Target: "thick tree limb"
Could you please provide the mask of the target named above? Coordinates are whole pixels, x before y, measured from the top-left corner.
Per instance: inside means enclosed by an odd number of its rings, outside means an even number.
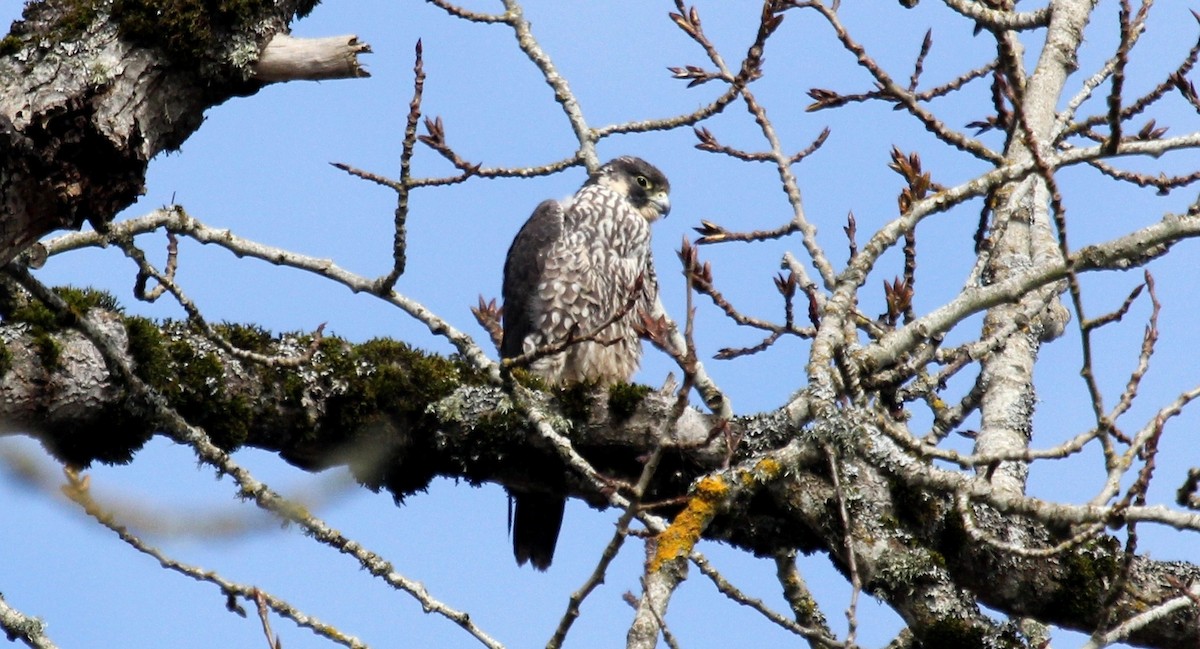
[[[203,3],[208,29],[201,29],[167,11],[147,11],[141,3],[74,3],[31,1],[0,49],[0,185],[0,264],[7,262],[37,239],[57,229],[78,227],[87,220],[101,228],[142,193],[148,161],[160,152],[177,149],[201,124],[204,111],[233,97],[254,94],[265,81],[364,76],[354,56],[369,49],[350,37],[339,37],[340,45],[330,41],[274,41],[293,17],[311,10],[311,2],[265,3],[256,11],[250,3]],[[296,48],[317,53],[301,62],[295,55]],[[270,55],[256,68],[264,47]]]
[[[124,317],[110,298],[86,291],[34,292],[61,308],[50,310],[10,286],[0,284],[0,432],[32,435],[68,464],[129,461],[147,438],[162,431],[188,443],[267,508],[280,513],[283,502],[263,484],[250,485],[226,452],[244,446],[264,448],[309,471],[345,464],[361,482],[404,499],[440,476],[515,486],[555,485],[597,507],[624,506],[657,534],[630,645],[655,646],[669,602],[701,537],[724,541],[754,553],[823,552],[860,587],[890,604],[909,625],[899,643],[914,646],[1013,646],[1014,629],[982,614],[980,606],[1092,633],[1096,642],[1119,639],[1157,647],[1200,646],[1196,564],[1153,561],[1096,532],[1137,522],[1200,532],[1200,514],[1116,498],[1139,453],[1151,451],[1163,421],[1196,396],[1185,392],[1109,462],[1109,483],[1087,506],[1044,501],[1024,495],[1022,473],[1031,462],[1075,452],[1101,437],[1102,426],[1049,450],[1029,448],[1029,428],[1030,380],[1037,347],[1063,330],[1040,310],[1080,272],[1132,268],[1165,253],[1173,243],[1200,233],[1194,209],[1094,246],[1071,250],[1054,175],[1061,166],[1200,146],[1200,133],[1165,139],[1150,126],[1141,140],[1115,137],[1095,147],[1053,148],[1077,108],[1055,121],[1093,0],[1053,0],[1047,8],[1018,13],[1000,4],[944,0],[945,5],[993,33],[1001,55],[986,68],[997,74],[994,127],[1008,130],[1004,157],[951,129],[925,107],[930,97],[900,85],[841,25],[834,2],[767,3],[742,71],[735,76],[703,35],[697,12],[677,2],[676,23],[704,47],[726,80],[758,78],[764,45],[784,4],[813,7],[886,92],[944,142],[995,162],[993,171],[909,202],[834,274],[804,221],[797,177],[764,108],[741,82],[706,107],[680,118],[594,128],[513,0],[501,16],[470,13],[439,0],[433,3],[460,18],[507,24],[555,94],[580,143],[575,155],[537,170],[486,169],[466,164],[444,144],[430,144],[463,173],[450,179],[370,179],[406,189],[496,175],[522,176],[580,163],[595,167],[595,142],[606,134],[692,124],[742,96],[768,142],[796,217],[820,272],[828,293],[820,293],[798,262],[790,267],[813,304],[814,338],[806,388],[783,410],[737,418],[698,364],[688,373],[717,415],[675,411],[671,398],[502,388],[498,368],[471,339],[414,301],[323,260],[268,247],[203,225],[176,209],[110,226],[111,216],[141,191],[148,159],[176,147],[198,127],[204,109],[274,81],[365,76],[356,55],[369,50],[351,37],[302,41],[284,35],[287,21],[311,8],[310,2],[202,3],[213,29],[182,29],[169,11],[138,12],[153,3],[112,0],[103,3],[35,2],[0,53],[0,264],[49,231],[91,221],[98,231],[47,242],[41,251],[116,242],[136,261],[131,236],[159,228],[320,275],[395,304],[456,345],[460,359],[437,358],[385,339],[357,345],[296,334],[276,337],[253,327],[191,325]],[[861,288],[883,255],[928,217],[985,195],[996,226],[966,290],[943,306],[890,329],[857,320]],[[991,312],[980,343],[980,394],[967,396],[984,409],[978,452],[964,458],[947,449],[927,447],[905,428],[903,403],[887,406],[888,391],[930,368],[941,336],[985,309]],[[1048,31],[1035,73],[1027,76],[1015,30],[1041,31]],[[419,588],[364,551],[363,567],[420,597]],[[344,550],[352,542],[316,521],[304,522],[319,541]],[[1107,122],[1115,133],[1126,113],[1116,89]],[[1006,486],[989,478],[994,464],[1017,470]],[[1181,74],[1169,83],[1195,104],[1195,92]],[[172,289],[171,271],[154,274],[142,263],[142,273]],[[18,626],[0,599],[0,624],[11,633]],[[650,515],[631,502],[674,502]],[[299,366],[254,361],[278,357],[309,358]],[[465,611],[443,611],[468,629]],[[658,472],[645,469],[647,454],[664,465]],[[770,462],[769,478],[747,477]]]
[[[415,493],[438,475],[508,484],[546,484],[544,471],[561,471],[570,492],[596,506],[605,506],[610,498],[573,476],[552,451],[533,447],[506,396],[457,363],[382,341],[355,346],[333,338],[324,340],[309,369],[251,367],[180,322],[162,326],[93,309],[90,319],[127,344],[132,367],[182,412],[197,419],[212,440],[226,449],[249,445],[272,450],[291,463],[313,470],[344,463],[366,484],[387,488],[398,500]],[[1101,596],[1120,563],[1121,547],[1106,536],[1051,556],[1019,556],[984,543],[966,542],[950,493],[911,457],[903,464],[860,457],[847,446],[842,473],[854,528],[854,552],[865,589],[896,607],[918,637],[930,638],[952,627],[977,638],[1000,637],[1005,632],[978,613],[977,602],[1014,615],[1028,615],[1067,627],[1091,631],[1104,613]],[[0,417],[9,432],[24,431],[70,462],[127,461],[156,427],[108,375],[101,355],[80,333],[36,320],[34,308],[9,298],[0,332],[9,366],[0,385]],[[744,439],[736,457],[744,460],[791,444],[790,463],[766,491],[750,491],[714,518],[703,534],[761,553],[824,550],[845,569],[845,532],[828,470],[809,435],[778,412],[734,419],[730,428]],[[672,416],[673,398],[653,394],[632,408],[596,395],[582,413],[573,405],[572,443],[605,475],[632,480],[640,471],[639,458],[660,443],[652,432]],[[647,490],[647,502],[687,494],[693,480],[721,467],[727,456],[724,439],[710,439],[710,417],[689,409],[675,426],[674,444]],[[1137,558],[1128,591],[1116,599],[1114,620],[1125,620],[1151,606],[1178,598],[1178,585],[1200,578],[1196,566]],[[1196,608],[1185,607],[1130,631],[1132,641],[1162,648],[1200,643]],[[1032,518],[991,516],[983,508],[976,523],[990,536],[1035,547],[1053,545],[1060,535]],[[256,329],[229,327],[223,333],[236,343],[268,354],[305,347],[306,337],[291,335],[275,339]],[[901,453],[867,426],[852,428],[866,440]],[[67,294],[77,309],[101,298]],[[562,416],[565,401],[542,404]],[[874,465],[907,467],[881,473]],[[357,377],[367,361],[375,371]]]

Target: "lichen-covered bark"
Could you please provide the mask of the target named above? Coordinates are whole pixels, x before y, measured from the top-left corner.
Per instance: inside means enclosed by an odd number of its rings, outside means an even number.
[[[138,375],[226,449],[247,445],[275,451],[287,461],[310,470],[348,464],[365,485],[387,489],[398,501],[419,492],[436,476],[506,484],[565,484],[570,494],[602,507],[608,499],[577,479],[552,450],[541,448],[504,394],[455,360],[423,354],[397,342],[378,340],[356,345],[331,337],[320,342],[310,361],[297,367],[273,367],[241,361],[182,322],[158,323],[119,314],[108,295],[60,288],[77,313],[85,312],[125,349]],[[1128,589],[1109,593],[1123,558],[1121,545],[1105,536],[1050,557],[1020,557],[968,537],[949,497],[909,482],[904,474],[882,471],[846,446],[838,457],[857,570],[867,591],[894,606],[924,646],[1020,646],[1009,626],[996,624],[977,605],[1089,632],[1105,619],[1122,619],[1179,594],[1176,584],[1200,579],[1200,569],[1189,564],[1135,559]],[[6,433],[30,434],[70,463],[129,461],[157,426],[125,389],[113,383],[100,353],[64,319],[8,288],[1,301],[0,414]],[[776,412],[737,418],[729,431],[744,438],[735,455],[727,459],[725,438],[711,439],[709,417],[689,409],[675,429],[680,448],[666,457],[646,497],[654,501],[685,495],[698,477],[790,442],[807,449],[764,490],[755,490],[749,500],[718,512],[703,534],[761,554],[791,549],[825,552],[842,571],[850,572],[846,528],[837,510],[838,493],[830,479],[828,457],[810,433]],[[606,476],[633,479],[656,442],[651,435],[670,415],[673,398],[635,390],[609,394],[573,390],[545,396],[544,406],[569,425],[572,442]],[[998,515],[978,506],[977,522],[987,534],[1037,547],[1061,541],[1061,534],[1024,517]],[[272,335],[253,327],[227,326],[221,332],[239,348],[292,358],[313,349],[307,334]],[[1186,609],[1137,632],[1132,641],[1158,647],[1196,646],[1200,641],[1200,616]]]
[[[977,453],[1018,452],[1027,447],[1032,437],[1032,421],[1036,395],[1033,383],[1034,367],[1042,342],[1061,335],[1070,313],[1060,305],[1058,296],[1066,287],[1060,283],[1024,295],[1018,303],[999,305],[988,310],[983,329],[990,332],[1019,317],[1025,308],[1044,304],[1044,311],[982,364],[981,384],[986,388],[980,404],[981,425],[977,441]],[[1022,62],[1023,48],[1013,32],[1002,36],[1002,56],[1010,59],[1015,69],[1010,83],[1022,90],[1015,95],[1018,105],[1006,148],[1006,163],[1019,164],[1042,158],[1052,149],[1054,120],[1066,79],[1077,68],[1076,55],[1083,41],[1082,32],[1094,3],[1089,0],[1068,0],[1054,3],[1048,41],[1032,73],[1025,76]],[[985,283],[997,283],[1062,260],[1050,212],[1051,192],[1042,173],[996,191],[993,224]],[[1024,492],[1027,469],[1022,463],[1006,462],[988,469],[988,477],[997,488],[1016,496]]]
[[[689,409],[675,425],[677,448],[666,454],[645,499],[662,502],[692,493],[692,506],[662,550],[673,573],[659,582],[630,638],[652,645],[675,582],[686,577],[684,555],[699,534],[757,553],[822,551],[846,574],[855,569],[865,589],[890,604],[907,621],[916,645],[932,647],[1021,646],[1018,633],[981,612],[980,605],[1090,633],[1171,599],[1200,577],[1196,565],[1133,558],[1126,580],[1117,578],[1125,557],[1112,537],[1099,536],[1049,556],[1011,552],[970,536],[946,486],[921,476],[933,464],[888,447],[874,414],[850,420],[847,413],[874,400],[848,400],[837,372],[856,336],[849,326],[857,294],[883,244],[868,244],[828,301],[809,365],[811,383],[787,409],[718,422]],[[398,501],[423,489],[436,476],[520,486],[560,485],[572,495],[602,507],[609,500],[565,465],[504,394],[457,360],[430,356],[388,339],[356,344],[298,334],[275,336],[252,327],[226,326],[219,332],[237,348],[306,362],[278,365],[247,362],[184,323],[159,323],[123,316],[110,298],[85,291],[61,291],[75,312],[57,315],[8,287],[0,287],[0,433],[31,435],[68,463],[128,462],[161,425],[130,388],[115,382],[101,354],[71,323],[83,313],[125,353],[139,380],[222,449],[257,446],[309,471],[346,464],[366,486],[387,489]],[[199,126],[205,108],[260,87],[250,71],[263,46],[311,3],[258,0],[44,0],[30,4],[24,19],[0,44],[0,264],[51,230],[92,220],[99,228],[141,191],[147,163],[156,153],[177,147]],[[671,399],[627,388],[614,396],[573,389],[543,396],[539,405],[601,474],[624,480],[636,476],[671,413]],[[1046,285],[1023,291],[1018,305],[994,297],[985,327],[1026,319],[1032,304],[1047,313],[985,361],[980,452],[1018,451],[1027,444],[1034,392],[1029,380],[1039,345],[1065,324],[1054,297],[1062,287]],[[995,242],[985,283],[993,286],[1059,262],[1046,182],[1035,174],[1015,180],[992,198],[1006,237]],[[1036,141],[1047,141],[1064,80],[1071,69],[1090,0],[1053,2],[1054,37],[1023,90],[1026,127]],[[1028,548],[1049,547],[1075,531],[972,503],[978,533]],[[718,505],[726,484],[713,477],[725,467],[786,447],[802,448],[765,488],[745,489],[743,498]],[[1132,642],[1157,647],[1200,647],[1200,616],[1189,606],[1135,631]],[[1009,461],[988,472],[995,495],[1022,495],[1023,465]],[[911,329],[881,343],[862,352],[893,362],[915,344]],[[1022,132],[1005,152],[1009,163],[1029,162],[1034,153]],[[836,461],[842,489],[834,486],[829,462]],[[1084,254],[1075,269],[1093,265]]]
[[[135,0],[41,0],[27,4],[23,17],[0,42],[0,263],[5,263],[40,237],[56,229],[78,227],[86,220],[102,225],[141,194],[148,161],[159,152],[175,149],[199,126],[205,110],[234,96],[253,93],[262,85],[249,72],[262,47],[298,13],[309,11],[314,1],[281,3],[258,0],[216,3],[182,0],[149,3]]]

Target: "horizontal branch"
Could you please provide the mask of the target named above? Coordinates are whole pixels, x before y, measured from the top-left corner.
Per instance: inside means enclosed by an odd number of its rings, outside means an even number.
[[[1030,12],[1005,11],[992,8],[985,4],[968,0],[944,0],[946,5],[963,16],[973,19],[979,25],[990,30],[1025,30],[1048,26],[1049,21],[1050,7],[1043,7]]]
[[[939,336],[969,316],[1001,303],[1014,301],[1032,290],[1063,279],[1072,271],[1123,270],[1139,266],[1162,254],[1175,242],[1200,235],[1200,216],[1168,216],[1157,223],[1106,243],[1085,247],[1071,256],[1069,264],[1059,260],[1052,261],[1029,272],[992,285],[966,288],[950,302],[907,325],[888,334],[862,351],[859,358],[866,370],[871,371],[888,366],[921,342]]]
[[[398,307],[429,328],[432,333],[443,336],[478,370],[488,373],[495,381],[499,382],[499,368],[468,335],[460,331],[416,301],[392,290],[379,294],[376,281],[348,271],[329,259],[308,256],[243,238],[226,229],[213,228],[190,216],[179,205],[156,210],[144,216],[115,224],[105,232],[82,232],[66,234],[44,242],[46,253],[51,256],[84,247],[105,247],[123,239],[164,229],[170,232],[187,236],[203,244],[215,244],[228,250],[241,257],[250,257],[316,274],[343,285],[355,293],[366,292]]]
[[[419,353],[391,340],[353,345],[330,336],[323,340],[308,369],[256,367],[227,352],[183,323],[157,325],[107,310],[102,298],[63,291],[69,302],[127,350],[129,367],[165,397],[169,406],[201,425],[207,438],[226,451],[245,445],[266,449],[307,470],[346,464],[365,485],[386,488],[399,499],[419,493],[436,476],[519,485],[563,484],[570,494],[601,508],[609,505],[612,495],[581,479],[557,454],[526,432],[527,423],[500,388],[483,385],[462,363]],[[779,411],[732,419],[725,430],[740,442],[730,459],[726,436],[712,434],[719,420],[689,408],[675,421],[675,396],[652,393],[641,400],[585,393],[558,399],[536,391],[529,395],[549,417],[568,419],[572,446],[620,489],[639,474],[642,459],[663,441],[654,431],[672,430],[661,468],[647,489],[645,502],[678,502],[696,480],[734,462],[776,461],[779,477],[771,486],[714,518],[704,534],[758,552],[826,550],[838,561],[845,539],[827,469],[816,454],[795,451],[813,446],[812,436]],[[893,521],[875,526],[855,550],[867,589],[906,612],[926,611],[909,586],[888,580],[895,574],[928,574],[939,591],[951,592],[948,581],[968,586],[993,607],[1010,613],[1051,608],[1064,597],[1059,589],[1077,579],[1073,562],[1113,556],[1121,551],[1096,542],[1049,557],[1013,557],[984,543],[948,560],[944,569],[929,560],[931,549],[952,547],[943,515],[912,517],[903,489],[921,489],[921,506],[952,513],[952,494],[974,484],[967,474],[936,470],[920,462],[891,476],[893,487],[866,490],[867,476],[904,454],[895,449],[885,459],[846,457],[855,466],[864,500],[855,507],[870,507],[872,513],[855,521]],[[6,313],[0,329],[8,365],[0,384],[0,418],[9,430],[32,435],[69,463],[127,460],[160,425],[109,375],[102,357],[87,338],[69,328],[50,330],[29,306]],[[1138,560],[1138,580],[1152,596],[1168,597],[1170,579],[1189,580],[1200,570],[1191,564]],[[1008,538],[1014,525],[1030,543],[1053,545],[1054,533],[1034,518],[1013,516],[979,523],[989,537]],[[224,334],[269,356],[306,344],[294,336],[272,337],[257,329],[230,327]],[[1107,520],[1110,508],[1047,504],[1062,521]],[[1008,586],[993,594],[977,569],[1004,564]],[[1131,507],[1124,514],[1140,520],[1174,521],[1162,508]],[[1181,638],[1175,617],[1140,631],[1159,637]],[[1055,615],[1063,626],[1089,630],[1092,618],[1061,611]],[[855,423],[856,432],[887,446],[886,439]],[[837,429],[839,422],[816,422],[821,431]],[[1012,504],[1015,512],[1035,511],[1024,502]],[[669,519],[679,506],[655,509]]]

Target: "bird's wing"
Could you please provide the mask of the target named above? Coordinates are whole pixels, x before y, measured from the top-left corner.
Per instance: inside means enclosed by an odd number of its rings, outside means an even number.
[[[523,346],[525,338],[531,333],[535,324],[535,313],[538,285],[544,272],[546,251],[561,235],[563,226],[563,208],[557,200],[548,200],[541,203],[522,227],[510,246],[505,263],[502,292],[503,302],[503,335],[500,354],[506,358],[518,356],[524,352]]]

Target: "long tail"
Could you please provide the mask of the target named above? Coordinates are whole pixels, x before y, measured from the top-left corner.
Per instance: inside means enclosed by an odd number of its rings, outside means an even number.
[[[566,501],[564,497],[539,493],[517,492],[510,492],[512,508],[511,521],[514,555],[519,565],[524,565],[528,560],[537,570],[545,571],[551,564],[561,527]]]

